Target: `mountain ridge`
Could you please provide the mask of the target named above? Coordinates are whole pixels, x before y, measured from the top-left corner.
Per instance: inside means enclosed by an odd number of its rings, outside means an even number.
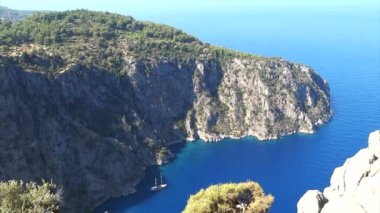
[[[33,13],[37,13],[39,11],[25,10],[17,10],[11,9],[7,7],[1,6],[0,4],[0,20],[17,21],[21,20],[33,14]]]

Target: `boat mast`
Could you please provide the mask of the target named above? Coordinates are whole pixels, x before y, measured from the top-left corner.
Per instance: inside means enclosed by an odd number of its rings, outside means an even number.
[[[155,176],[155,185],[157,188],[157,178]]]
[[[161,186],[163,183],[162,172],[161,175]]]

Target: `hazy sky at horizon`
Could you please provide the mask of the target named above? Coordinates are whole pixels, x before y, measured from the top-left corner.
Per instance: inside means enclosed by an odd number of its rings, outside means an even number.
[[[377,8],[380,10],[380,0],[122,0],[65,0],[0,0],[0,5],[14,9],[31,10],[58,10],[81,9],[85,9],[107,11],[116,12],[125,14],[136,15],[168,13],[182,12],[189,11],[193,12],[202,11],[215,11],[223,9],[237,10],[242,9],[253,9],[258,8],[262,9],[302,7],[324,7],[329,8],[352,7],[368,7]]]

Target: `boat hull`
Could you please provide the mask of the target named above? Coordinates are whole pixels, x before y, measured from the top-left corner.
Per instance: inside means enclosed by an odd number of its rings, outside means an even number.
[[[151,187],[151,191],[157,191],[167,187],[167,184],[162,184],[160,185]]]

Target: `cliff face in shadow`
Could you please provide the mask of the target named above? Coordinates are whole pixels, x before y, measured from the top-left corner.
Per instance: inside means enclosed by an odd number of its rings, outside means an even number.
[[[12,35],[16,32],[23,36],[0,40],[0,99],[0,179],[51,180],[62,188],[64,201],[63,211],[86,212],[107,198],[134,193],[134,187],[143,176],[145,167],[155,164],[169,154],[165,150],[166,145],[179,140],[200,138],[206,141],[216,141],[226,137],[256,136],[260,139],[270,139],[298,132],[313,132],[317,126],[328,121],[331,115],[328,85],[309,67],[276,58],[267,58],[240,53],[207,45],[180,31],[166,26],[136,21],[131,18],[113,14],[84,11],[73,11],[60,13],[39,14],[13,25],[0,26],[0,37]],[[53,34],[41,35],[41,31],[32,31],[34,24],[42,29],[45,25]],[[56,34],[55,28],[63,34]]]
[[[30,73],[20,70],[7,62],[0,68],[0,101],[1,111],[0,134],[1,160],[0,175],[2,179],[14,179],[29,180],[40,179],[51,180],[63,187],[65,204],[71,207],[89,209],[98,201],[113,195],[128,194],[134,191],[133,187],[143,175],[144,167],[152,162],[153,158],[147,148],[139,143],[137,139],[150,137],[134,109],[132,98],[124,88],[125,84],[118,79],[106,72],[97,70],[81,70],[77,68],[56,78],[50,78],[43,74]]]

